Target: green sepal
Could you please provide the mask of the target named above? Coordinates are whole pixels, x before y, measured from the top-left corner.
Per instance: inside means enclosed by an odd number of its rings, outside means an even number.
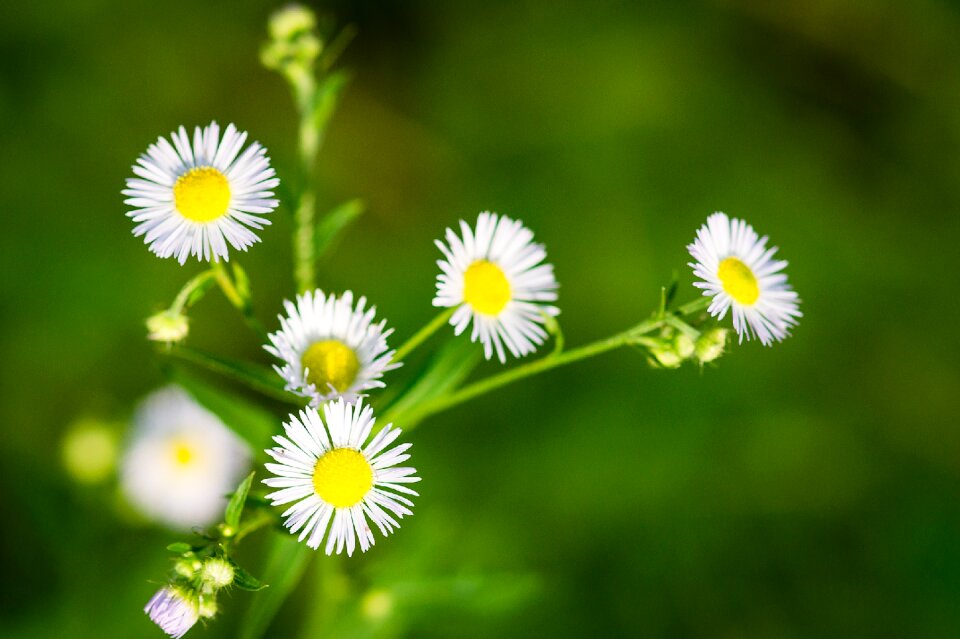
[[[235,575],[233,585],[241,589],[249,591],[257,591],[269,587],[262,583],[242,568],[235,564],[233,564]]]

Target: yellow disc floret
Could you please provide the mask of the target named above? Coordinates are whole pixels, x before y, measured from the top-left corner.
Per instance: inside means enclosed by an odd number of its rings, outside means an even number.
[[[337,448],[329,451],[319,458],[314,469],[313,484],[317,495],[326,502],[337,508],[348,508],[361,502],[373,485],[373,470],[365,456],[357,450],[346,448]]]
[[[756,302],[760,293],[757,279],[749,267],[736,257],[728,257],[720,262],[718,270],[718,276],[725,291],[736,301],[741,304],[750,306]]]
[[[344,393],[354,381],[360,368],[360,363],[354,351],[340,341],[331,339],[315,342],[302,355],[301,362],[304,368],[308,370],[307,381],[315,386],[318,392],[323,393],[328,392],[331,385],[337,392]]]
[[[175,464],[182,467],[190,465],[195,460],[195,454],[190,442],[183,438],[174,438],[170,443],[170,452]]]
[[[227,210],[230,200],[230,188],[227,178],[217,169],[210,167],[197,167],[191,169],[179,177],[174,185],[174,197],[175,205],[180,214],[191,221],[203,223],[212,221],[222,216]]]
[[[487,315],[498,315],[504,308],[510,300],[511,292],[509,283],[502,269],[495,264],[486,260],[478,260],[468,267],[464,275],[464,301],[470,305],[476,312]]]

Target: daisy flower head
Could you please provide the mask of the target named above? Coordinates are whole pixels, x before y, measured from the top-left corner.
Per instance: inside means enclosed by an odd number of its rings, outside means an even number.
[[[286,527],[315,550],[326,537],[325,552],[352,555],[357,544],[364,553],[375,543],[368,517],[385,537],[400,526],[396,518],[412,514],[413,503],[403,495],[418,496],[407,484],[421,481],[414,468],[397,466],[411,457],[406,452],[412,444],[401,444],[388,449],[402,432],[389,424],[370,439],[375,422],[372,408],[359,402],[352,405],[341,398],[323,405],[323,418],[315,408],[308,407],[284,423],[285,435],[273,437],[278,446],[265,451],[277,463],[266,463],[266,469],[275,476],[262,480],[265,485],[278,490],[266,496],[275,506],[295,502],[284,513]]]
[[[698,231],[695,241],[687,247],[695,262],[689,264],[700,281],[693,284],[704,291],[702,295],[712,297],[709,313],[721,320],[732,308],[733,325],[741,341],[756,336],[765,346],[784,339],[802,315],[799,309],[800,300],[788,283],[786,274],[782,272],[787,265],[786,261],[774,259],[777,247],[767,248],[768,237],[760,237],[749,224],[742,220],[729,218],[725,213],[715,212]]]
[[[445,258],[436,262],[442,271],[437,278],[437,292],[432,305],[439,307],[456,307],[450,321],[457,335],[461,334],[472,321],[471,341],[483,343],[485,358],[490,359],[495,350],[502,364],[506,361],[505,348],[515,357],[521,357],[534,352],[546,339],[545,316],[558,316],[559,309],[544,302],[556,302],[558,285],[551,264],[545,263],[546,253],[544,246],[533,242],[533,233],[520,222],[488,211],[479,214],[475,228],[460,220],[461,236],[448,227],[445,236],[446,242],[435,241]]]
[[[176,586],[166,586],[157,592],[146,605],[144,610],[153,622],[157,625],[168,635],[176,639],[181,637],[196,624],[199,618],[199,606],[197,597]]]
[[[265,149],[256,141],[240,153],[248,135],[229,123],[221,138],[218,123],[213,122],[205,128],[196,127],[191,141],[184,127],[170,134],[170,140],[161,137],[140,156],[132,169],[136,177],[126,179],[125,204],[135,208],[126,214],[135,222],[134,236],[143,236],[151,251],[162,258],[175,257],[183,265],[191,254],[199,260],[210,261],[229,260],[228,245],[243,251],[260,240],[255,231],[271,223],[263,216],[272,212],[279,204],[272,191],[279,184]]]
[[[145,399],[134,415],[131,439],[121,461],[120,480],[121,488],[128,501],[145,516],[175,529],[184,530],[213,523],[221,516],[226,503],[225,495],[230,493],[249,468],[250,452],[247,446],[213,414],[201,406],[181,388],[172,386],[155,392]]]
[[[367,299],[361,296],[354,305],[353,293],[349,290],[338,297],[333,294],[325,295],[320,289],[297,296],[295,304],[289,301],[283,302],[288,315],[280,317],[281,329],[268,337],[271,343],[263,346],[269,353],[283,360],[283,365],[274,367],[285,381],[287,390],[310,399],[313,406],[340,396],[353,403],[368,389],[385,386],[381,379],[384,372],[400,366],[391,362],[395,351],[388,349],[386,340],[393,331],[386,329],[386,320],[374,323],[376,307],[366,308]]]

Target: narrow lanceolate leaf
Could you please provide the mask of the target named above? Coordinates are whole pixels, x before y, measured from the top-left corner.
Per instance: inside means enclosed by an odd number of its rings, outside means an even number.
[[[280,420],[269,412],[241,396],[207,382],[181,368],[172,368],[169,373],[171,378],[185,389],[205,408],[216,415],[232,430],[249,444],[253,450],[261,450],[268,446],[272,437],[279,430]]]
[[[225,512],[225,523],[235,529],[239,527],[241,516],[251,485],[255,472],[251,472],[240,484],[229,501]]]
[[[262,583],[242,568],[234,564],[235,577],[234,578],[233,585],[234,585],[241,589],[251,591],[257,591],[265,588],[268,586]]]
[[[341,95],[349,80],[349,75],[344,71],[340,70],[328,74],[318,88],[313,106],[313,116],[317,129],[322,132],[333,115],[335,111]]]
[[[378,428],[393,423],[406,431],[415,426],[417,422],[405,421],[407,415],[412,414],[411,409],[421,403],[441,396],[456,389],[469,375],[481,360],[481,350],[472,341],[465,339],[454,339],[449,342],[435,355],[419,378],[410,386],[408,390],[387,409],[377,421]]]
[[[254,598],[242,621],[239,635],[240,639],[258,639],[265,634],[283,602],[300,580],[314,551],[297,540],[296,536],[284,532],[273,536],[270,542],[266,564],[263,570],[263,581],[270,586]]]
[[[167,549],[168,551],[180,554],[192,551],[192,547],[190,544],[182,542],[178,542],[167,545]]]
[[[321,257],[335,246],[338,240],[353,221],[357,219],[365,210],[365,202],[360,199],[354,199],[343,203],[329,212],[320,221],[315,232],[315,253],[317,257]]]
[[[293,395],[285,390],[283,381],[277,376],[275,372],[258,365],[242,362],[189,347],[181,346],[175,346],[168,349],[157,350],[158,354],[193,364],[209,371],[245,385],[265,395],[278,400],[302,406],[303,402]]]

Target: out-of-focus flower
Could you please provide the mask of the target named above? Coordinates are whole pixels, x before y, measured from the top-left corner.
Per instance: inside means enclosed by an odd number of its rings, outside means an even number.
[[[184,127],[172,133],[169,141],[162,136],[141,155],[133,169],[137,177],[127,179],[123,193],[127,198],[124,203],[135,208],[126,214],[137,223],[133,231],[135,236],[143,236],[151,251],[162,258],[175,257],[182,265],[191,254],[199,260],[212,261],[229,260],[228,243],[236,250],[245,250],[260,239],[255,232],[271,222],[262,216],[271,212],[279,205],[272,191],[279,183],[262,146],[256,141],[240,153],[248,135],[229,124],[221,137],[219,126],[214,122],[205,128],[195,127],[192,144]]]
[[[521,357],[534,352],[547,338],[544,315],[557,316],[560,309],[543,303],[556,301],[558,285],[551,264],[543,263],[546,258],[545,247],[533,242],[533,233],[520,222],[488,212],[479,214],[475,229],[471,229],[463,220],[460,224],[461,237],[448,227],[445,236],[446,242],[435,241],[445,258],[437,262],[442,272],[437,276],[437,292],[432,305],[440,307],[457,307],[450,321],[458,336],[473,322],[471,340],[482,342],[486,359],[491,359],[494,350],[501,362],[506,362],[505,347],[514,357]]]
[[[65,469],[72,478],[81,483],[90,484],[100,483],[108,479],[114,471],[118,454],[117,432],[113,426],[93,419],[82,419],[70,426],[62,442],[62,456]]]
[[[355,402],[363,391],[385,386],[381,379],[383,373],[400,365],[390,363],[395,351],[388,350],[386,339],[393,331],[385,329],[385,319],[374,324],[375,307],[366,308],[366,299],[362,296],[354,307],[352,292],[348,291],[339,297],[318,291],[297,296],[295,305],[287,300],[284,304],[288,316],[280,318],[281,329],[269,336],[271,345],[265,345],[266,350],[284,361],[283,367],[274,367],[286,382],[286,388],[299,395],[310,398],[312,405],[317,406],[322,402],[341,397],[350,402]]]
[[[262,480],[266,485],[279,490],[265,496],[275,505],[296,502],[283,513],[287,527],[311,548],[318,548],[326,535],[325,553],[352,554],[358,542],[364,552],[376,542],[366,518],[373,521],[385,537],[400,525],[395,518],[411,515],[413,503],[400,493],[417,496],[406,484],[421,481],[413,467],[396,467],[410,457],[406,452],[412,445],[404,444],[385,450],[402,432],[388,424],[367,443],[375,421],[372,409],[361,402],[352,405],[341,399],[323,405],[324,419],[315,409],[308,407],[284,424],[285,436],[273,437],[279,446],[265,451],[278,463],[266,463],[266,469],[275,476]]]
[[[782,272],[788,262],[772,259],[778,248],[767,248],[768,237],[760,238],[750,225],[739,219],[730,219],[725,213],[717,212],[709,217],[706,224],[699,229],[695,241],[686,248],[697,262],[689,264],[701,281],[693,284],[703,290],[705,295],[713,298],[709,308],[710,314],[721,320],[732,307],[733,324],[741,341],[756,335],[765,346],[784,339],[802,315],[798,307],[800,300],[787,281],[787,276]]]
[[[121,465],[121,487],[128,500],[144,515],[177,529],[186,530],[194,526],[211,524],[220,516],[226,504],[225,495],[230,492],[249,467],[250,454],[247,446],[214,415],[201,406],[179,387],[169,387],[155,392],[142,403],[134,417],[132,435]]]

